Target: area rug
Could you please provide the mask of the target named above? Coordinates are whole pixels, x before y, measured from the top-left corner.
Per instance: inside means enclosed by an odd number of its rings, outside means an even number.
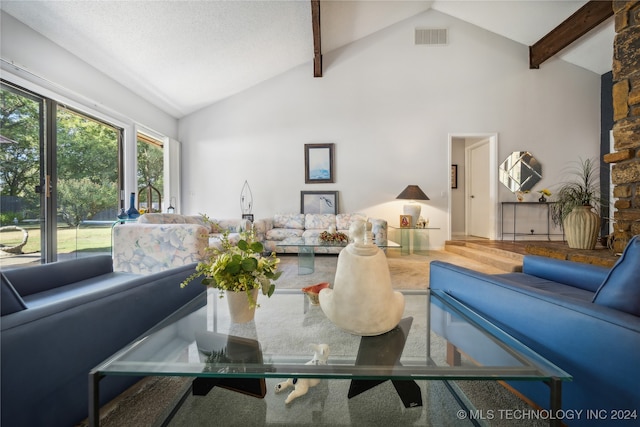
[[[430,426],[465,425],[463,420],[456,417],[457,406],[453,405],[444,384],[439,381],[418,381],[425,404],[422,408],[404,408],[389,382],[352,399],[345,399],[349,384],[346,380],[327,381],[289,406],[284,404],[285,394],[275,394],[272,389],[279,380],[267,379],[267,397],[258,399],[215,387],[206,397],[191,397],[188,392],[191,380],[187,378],[163,377],[147,377],[101,409],[101,425],[107,427],[142,426],[203,426],[304,425],[341,426],[411,425]],[[460,256],[433,250],[429,256],[388,254],[387,258],[392,284],[397,289],[428,289],[429,263],[436,258],[490,273],[500,272],[494,269]],[[321,282],[333,283],[337,261],[337,256],[316,255],[314,273],[299,276],[297,255],[285,255],[281,257],[280,268],[283,273],[277,284],[277,288],[294,289]],[[455,382],[473,402],[476,409],[527,409],[526,404],[495,382]],[[183,403],[179,412],[173,415],[171,411],[184,395],[189,396]],[[505,420],[492,420],[491,425],[502,426],[515,425]],[[538,426],[535,422],[531,423],[522,425]],[[79,425],[83,427],[88,425],[86,421]]]
[[[438,260],[444,261],[476,270],[491,274],[504,273],[504,271],[458,255],[442,251],[430,251],[429,256],[415,255],[401,256],[398,251],[388,250],[387,259],[392,285],[395,289],[427,289],[429,285],[429,274],[431,261]],[[277,288],[300,288],[322,282],[333,284],[338,258],[334,255],[316,255],[314,273],[306,275],[298,275],[298,259],[296,255],[282,255],[280,259],[280,267],[283,273],[277,284]]]

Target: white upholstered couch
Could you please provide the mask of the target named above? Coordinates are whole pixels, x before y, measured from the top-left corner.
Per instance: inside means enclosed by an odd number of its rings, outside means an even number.
[[[140,216],[136,222],[126,222],[115,226],[113,230],[113,253],[114,271],[121,271],[146,274],[166,270],[170,268],[199,261],[205,256],[207,247],[218,247],[223,232],[229,232],[229,240],[236,243],[239,238],[239,233],[246,230],[250,227],[250,221],[242,219],[214,219],[210,217],[208,221],[201,215],[185,215],[161,213],[149,213]]]
[[[278,246],[283,240],[289,237],[311,237],[316,236],[334,226],[337,231],[347,234],[351,223],[356,220],[367,220],[372,223],[373,240],[376,244],[387,245],[387,221],[382,219],[369,218],[364,214],[357,213],[349,214],[300,214],[286,213],[284,214],[276,214],[272,217],[259,219],[255,221],[253,225],[256,236],[264,245],[265,251],[281,253],[297,253],[298,248],[294,246]],[[339,253],[342,247],[316,247],[315,253]]]

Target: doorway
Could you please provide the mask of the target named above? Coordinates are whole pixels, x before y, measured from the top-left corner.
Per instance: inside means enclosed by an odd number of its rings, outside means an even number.
[[[457,165],[457,186],[450,185],[449,196],[449,239],[469,239],[477,238],[497,240],[497,214],[498,210],[497,199],[497,133],[471,133],[469,134],[449,134],[449,151],[450,165]]]

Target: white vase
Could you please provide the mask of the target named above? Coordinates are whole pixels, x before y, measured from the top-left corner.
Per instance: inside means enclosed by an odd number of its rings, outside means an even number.
[[[574,208],[565,218],[563,223],[569,248],[578,249],[594,249],[597,241],[598,232],[600,228],[600,217],[593,211],[591,206],[579,206]]]
[[[418,220],[421,212],[421,206],[417,203],[411,203],[403,206],[403,213],[406,215],[410,215],[411,217],[411,227],[415,229],[417,221]]]
[[[246,291],[239,292],[225,291],[225,297],[227,300],[231,321],[234,323],[247,323],[254,319],[256,306],[251,307]],[[257,303],[259,288],[254,288],[251,292],[252,299]]]

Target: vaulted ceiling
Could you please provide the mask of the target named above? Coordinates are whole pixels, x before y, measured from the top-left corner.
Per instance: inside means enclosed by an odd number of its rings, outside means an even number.
[[[123,1],[104,0],[88,1],[22,1],[2,0],[0,6],[2,10],[100,70],[175,117],[181,117],[314,59],[314,33],[312,27],[312,4],[311,0],[261,1],[238,0],[216,1],[169,0]],[[587,1],[556,0],[542,1],[459,1],[449,0],[419,1],[321,0],[320,5],[320,33],[322,54],[331,51],[429,9],[437,10],[531,47],[582,7]],[[554,56],[599,74],[611,71],[614,35],[613,18],[608,18],[567,47]]]

